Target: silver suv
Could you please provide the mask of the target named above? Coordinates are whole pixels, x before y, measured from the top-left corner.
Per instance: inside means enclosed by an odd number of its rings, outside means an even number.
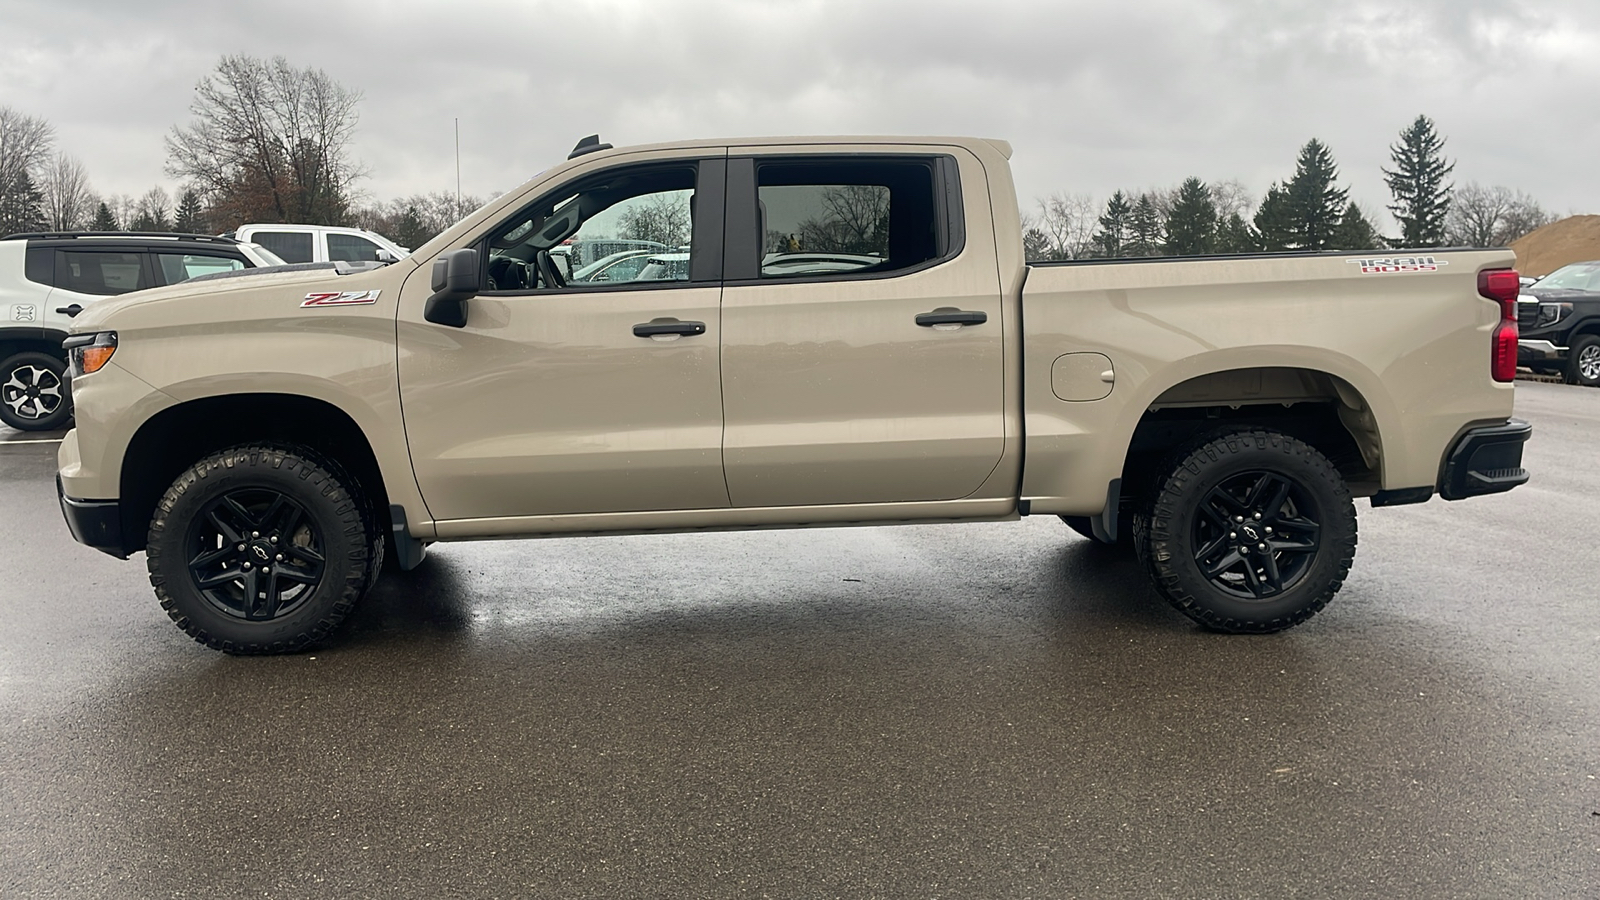
[[[0,239],[0,422],[17,429],[39,431],[66,428],[71,417],[71,403],[65,387],[66,356],[61,346],[73,317],[100,298],[146,288],[174,284],[199,275],[284,264],[282,260],[258,245],[225,238],[187,234],[66,232],[19,234]]]

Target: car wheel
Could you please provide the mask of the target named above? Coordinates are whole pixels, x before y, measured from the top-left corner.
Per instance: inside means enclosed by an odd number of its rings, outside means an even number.
[[[10,357],[0,364],[0,422],[18,430],[45,431],[65,427],[71,418],[71,405],[65,378],[66,363],[48,354],[39,352],[23,352]]]
[[[305,448],[257,445],[233,448],[207,456],[179,476],[160,501],[148,529],[147,562],[151,582],[164,609],[182,630],[211,648],[237,654],[287,653],[307,648],[331,634],[365,593],[381,567],[382,542],[368,503],[352,479],[334,463]]]
[[[1160,593],[1179,611],[1213,630],[1235,633],[1269,633],[1295,626],[1319,612],[1340,589],[1356,549],[1356,522],[1352,498],[1342,477],[1325,456],[1307,444],[1278,432],[1260,429],[1223,434],[1191,450],[1169,470],[1151,507],[1135,522],[1136,550]]]
[[[1569,383],[1591,386],[1600,386],[1600,336],[1592,335],[1585,335],[1576,339],[1570,347],[1568,367],[1566,378]]]

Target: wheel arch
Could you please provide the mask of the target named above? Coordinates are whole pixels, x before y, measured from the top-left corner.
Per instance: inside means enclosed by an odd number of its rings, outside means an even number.
[[[290,394],[256,393],[203,397],[167,407],[140,424],[123,453],[120,470],[120,510],[124,548],[129,553],[141,549],[157,503],[170,484],[194,462],[215,451],[242,444],[263,442],[306,446],[339,462],[356,480],[371,503],[382,528],[386,523],[390,492],[370,438],[352,416],[332,403],[311,397]]]

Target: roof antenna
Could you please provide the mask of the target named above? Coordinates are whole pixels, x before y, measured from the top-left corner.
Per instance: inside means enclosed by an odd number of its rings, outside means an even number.
[[[601,143],[598,134],[593,134],[581,139],[569,155],[569,160],[589,153],[612,149],[612,145],[608,143]]]

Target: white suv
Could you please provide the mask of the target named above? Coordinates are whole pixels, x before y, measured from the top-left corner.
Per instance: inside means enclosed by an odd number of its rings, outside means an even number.
[[[0,422],[19,430],[51,430],[66,427],[72,413],[65,383],[66,356],[61,346],[72,319],[86,306],[106,296],[174,283],[204,274],[285,264],[261,246],[228,238],[185,234],[72,232],[11,235],[0,240]]]
[[[300,263],[337,261],[360,262],[365,261],[394,262],[408,255],[409,251],[376,232],[346,227],[287,224],[258,224],[243,225],[228,235],[241,241],[254,242],[264,246],[289,263]]]

